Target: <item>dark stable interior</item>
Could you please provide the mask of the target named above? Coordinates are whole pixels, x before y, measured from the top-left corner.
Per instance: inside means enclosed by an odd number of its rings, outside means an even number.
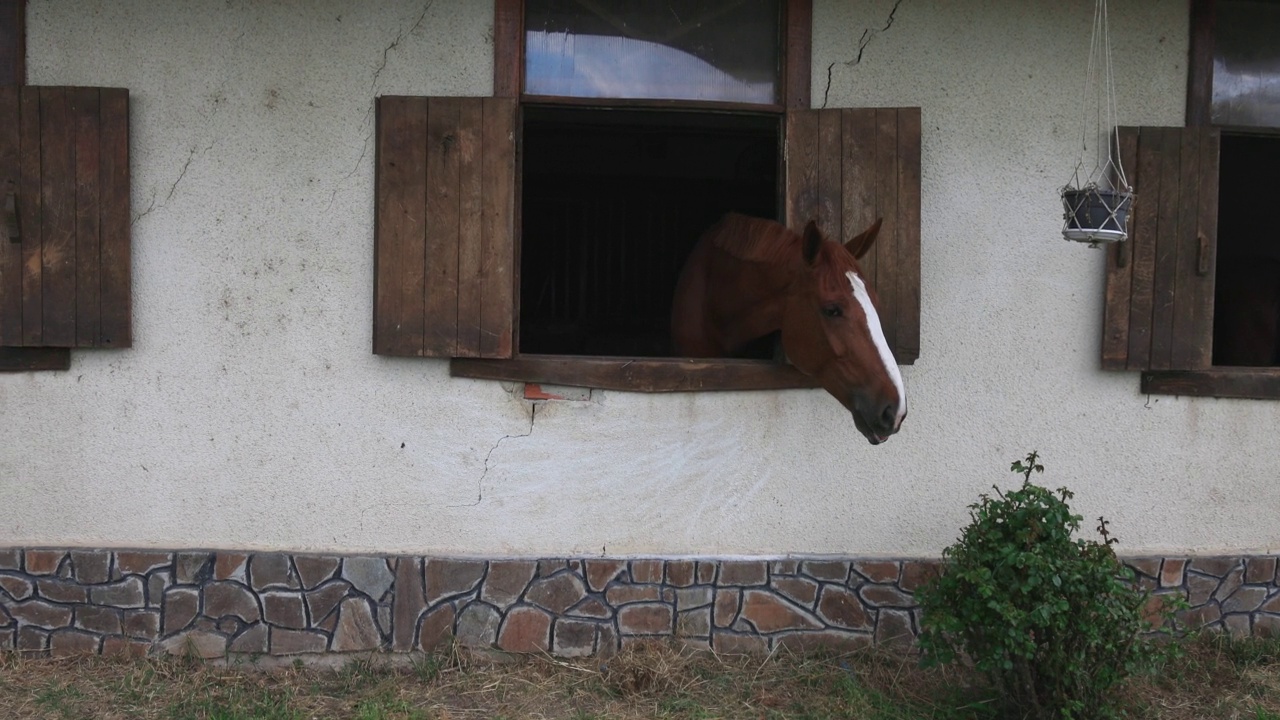
[[[778,216],[779,121],[771,116],[675,111],[578,109],[526,107],[522,143],[522,222],[520,276],[519,349],[521,353],[643,357],[669,356],[671,297],[684,261],[701,233],[729,210],[771,219]],[[753,354],[769,358],[766,346]]]
[[[1215,298],[1213,360],[1215,365],[1240,366],[1278,366],[1280,362],[1280,239],[1274,208],[1280,197],[1280,135],[1240,135],[1224,133],[1221,140],[1218,231],[1218,251]]]

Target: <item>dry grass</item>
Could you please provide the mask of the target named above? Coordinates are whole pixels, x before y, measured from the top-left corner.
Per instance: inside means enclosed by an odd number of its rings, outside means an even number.
[[[691,652],[671,643],[641,643],[606,661],[565,661],[544,657],[511,658],[454,651],[411,659],[372,656],[348,661],[340,667],[303,666],[219,665],[178,658],[112,659],[26,659],[0,653],[0,718],[55,718],[247,720],[251,718],[294,720],[313,718],[533,719],[650,718],[872,718],[880,720],[915,718],[998,718],[994,699],[961,669],[920,669],[912,656],[871,651],[846,655],[797,655],[779,653],[767,658],[718,656]],[[1184,657],[1169,663],[1159,676],[1137,680],[1130,692],[1130,717],[1167,719],[1238,718],[1245,720],[1280,720],[1280,641],[1231,641],[1214,637],[1186,642]]]

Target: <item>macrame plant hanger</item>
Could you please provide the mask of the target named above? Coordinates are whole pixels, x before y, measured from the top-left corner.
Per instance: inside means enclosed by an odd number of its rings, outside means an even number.
[[[1088,243],[1092,248],[1104,243],[1124,241],[1128,236],[1128,220],[1133,194],[1119,156],[1117,125],[1118,118],[1107,13],[1107,0],[1096,0],[1085,84],[1081,102],[1081,142],[1079,159],[1070,182],[1059,191],[1064,207],[1063,237],[1068,240]],[[1090,158],[1093,162],[1092,170],[1085,171]]]

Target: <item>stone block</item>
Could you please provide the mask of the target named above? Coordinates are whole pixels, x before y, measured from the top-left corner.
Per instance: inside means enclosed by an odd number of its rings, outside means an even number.
[[[66,606],[56,605],[40,600],[33,599],[12,604],[8,606],[8,611],[11,616],[20,623],[45,629],[55,629],[67,627],[71,624],[73,616],[72,608]]]
[[[618,628],[622,635],[671,635],[673,627],[673,609],[670,605],[659,603],[637,603],[624,606],[618,610],[617,618]]]
[[[145,607],[146,597],[142,579],[136,576],[128,576],[121,580],[109,584],[90,587],[90,599],[95,604],[119,608],[140,608]]]
[[[759,633],[770,633],[788,630],[799,630],[818,629],[823,627],[822,623],[806,611],[786,601],[773,593],[761,590],[748,590],[744,592],[741,616]]]
[[[783,575],[796,575],[799,571],[799,560],[780,560],[772,562],[771,571],[774,576]]]
[[[1226,630],[1232,637],[1239,638],[1247,637],[1251,635],[1251,624],[1249,615],[1243,613],[1223,614],[1223,625]]]
[[[808,609],[812,609],[817,598],[819,585],[813,580],[802,577],[775,577],[770,585],[772,589],[788,599]]]
[[[328,638],[322,633],[314,631],[289,629],[276,627],[271,627],[269,633],[269,653],[273,655],[291,655],[324,652],[328,646]]]
[[[8,594],[8,596],[14,600],[23,600],[33,596],[35,589],[35,583],[31,580],[18,574],[0,574],[0,590]]]
[[[1277,557],[1255,557],[1247,558],[1245,562],[1245,571],[1244,582],[1250,584],[1272,584],[1276,582],[1277,566]]]
[[[386,560],[381,557],[348,557],[342,561],[341,577],[351,584],[353,588],[366,595],[374,601],[380,601],[394,583],[394,575],[388,566]]]
[[[852,569],[857,573],[872,583],[884,584],[897,583],[900,577],[900,568],[899,563],[891,561],[866,561],[852,563]]]
[[[297,555],[292,559],[299,579],[304,589],[313,589],[334,577],[342,563],[340,558],[329,556],[317,556]],[[421,582],[421,575],[419,575],[419,585]]]
[[[1259,586],[1242,586],[1221,603],[1222,613],[1252,612],[1260,608],[1267,595],[1267,588]]]
[[[63,629],[52,632],[49,638],[49,652],[52,657],[63,657],[95,654],[99,651],[101,639],[98,635],[71,629]]]
[[[104,657],[117,657],[138,658],[146,656],[150,651],[151,643],[122,637],[109,636],[103,638],[101,652]]]
[[[886,609],[879,610],[875,628],[874,637],[876,645],[900,647],[910,645],[914,640],[915,634],[912,627],[909,611]]]
[[[603,624],[598,627],[597,644],[597,657],[604,659],[611,657],[619,651],[621,646],[621,640],[613,624]]]
[[[716,584],[720,586],[758,586],[765,585],[768,581],[768,563],[764,561],[723,561],[721,565],[718,575]]]
[[[104,583],[110,581],[110,567],[111,555],[110,551],[94,550],[70,551],[73,569],[73,578],[78,582],[84,584],[91,584]]]
[[[1188,604],[1193,607],[1202,605],[1210,599],[1218,588],[1221,582],[1219,578],[1191,572],[1186,574],[1186,582],[1188,589]]]
[[[251,556],[248,561],[248,575],[251,587],[255,590],[260,591],[268,588],[297,589],[302,586],[293,572],[289,556],[282,553],[259,553]]]
[[[1254,616],[1253,623],[1253,633],[1256,637],[1268,639],[1280,638],[1280,614],[1268,614],[1260,613]]]
[[[751,635],[739,635],[723,632],[714,632],[711,641],[712,648],[717,654],[734,655],[762,655],[768,652],[768,641],[763,637]]]
[[[1151,578],[1158,578],[1160,575],[1162,558],[1128,558],[1123,561],[1125,565],[1131,568],[1141,575]]]
[[[160,613],[152,610],[133,610],[123,612],[122,627],[122,632],[129,637],[150,641],[156,639],[160,632]]]
[[[678,610],[683,611],[711,605],[714,595],[714,588],[704,586],[698,587],[686,587],[676,589],[674,593],[674,601]]]
[[[345,581],[331,581],[316,589],[305,593],[305,599],[312,621],[317,622],[330,614],[349,593],[350,587]]]
[[[146,577],[147,599],[147,607],[152,608],[160,608],[162,604],[162,599],[165,592],[168,588],[172,586],[171,573],[167,570],[154,570]]]
[[[562,618],[556,620],[553,628],[552,653],[557,656],[564,657],[583,657],[590,656],[594,651],[598,625],[587,621],[570,620]]]
[[[740,601],[740,591],[734,590],[718,589],[715,593],[715,600],[713,608],[713,621],[716,628],[726,628],[732,626],[738,616]]]
[[[219,658],[226,655],[228,640],[219,633],[193,629],[179,633],[162,641],[159,645],[159,650],[172,655],[210,659]]]
[[[500,609],[504,609],[517,602],[533,579],[536,571],[536,562],[529,560],[515,560],[511,561],[491,561],[480,592],[480,599]]]
[[[477,602],[471,602],[462,609],[457,620],[456,638],[461,644],[474,647],[490,647],[496,642],[498,629],[501,617],[497,610],[485,604]]]
[[[214,581],[204,587],[204,615],[211,618],[221,618],[225,616],[234,616],[247,623],[257,622],[261,616],[257,598],[248,588],[236,582],[226,581]]]
[[[1267,600],[1266,599],[1259,609],[1264,612],[1280,614],[1280,591],[1276,592],[1273,592]]]
[[[74,616],[74,626],[87,631],[101,635],[117,635],[122,633],[122,624],[121,611],[113,608],[90,606],[80,606],[75,609]]]
[[[526,601],[539,606],[557,615],[563,614],[566,610],[580,602],[586,595],[586,588],[582,580],[577,575],[566,573],[534,581],[530,586],[525,597]]]
[[[600,619],[607,619],[613,617],[613,609],[601,601],[597,598],[589,596],[565,613],[570,616]]]
[[[447,643],[453,636],[453,626],[455,618],[455,611],[452,605],[444,604],[433,609],[424,616],[417,634],[416,647],[421,650],[429,652]]]
[[[262,623],[256,623],[242,628],[238,634],[232,638],[228,646],[228,652],[235,653],[266,654],[269,650],[269,627]]]
[[[344,600],[339,607],[337,624],[333,635],[332,650],[339,652],[374,650],[382,646],[382,637],[375,623],[372,610],[368,601],[355,597]]]
[[[15,625],[16,621],[11,616],[6,608],[4,603],[0,603],[0,628],[9,628]]]
[[[675,635],[682,638],[699,637],[706,637],[710,635],[711,629],[711,606],[696,609],[677,613]]]
[[[1188,565],[1189,569],[1203,574],[1220,578],[1224,577],[1241,564],[1240,559],[1236,557],[1197,557],[1191,559]]]
[[[631,579],[633,583],[643,584],[648,583],[661,583],[663,580],[663,561],[659,560],[638,560],[630,562],[630,569]]]
[[[1199,630],[1219,621],[1221,617],[1221,611],[1217,603],[1212,603],[1190,608],[1176,613],[1175,618],[1180,627],[1189,631]]]
[[[801,653],[808,653],[824,650],[844,653],[864,650],[873,645],[874,639],[871,633],[863,632],[854,632],[835,630],[816,630],[812,631],[797,631],[780,633],[774,640],[774,647]]]
[[[1159,580],[1160,587],[1167,588],[1178,587],[1182,586],[1185,578],[1186,560],[1178,558],[1164,559],[1161,569]]]
[[[800,564],[800,573],[815,579],[825,581],[843,583],[848,582],[850,564],[846,562],[832,561],[805,561]]]
[[[268,624],[279,627],[300,630],[307,627],[303,596],[299,593],[295,592],[271,591],[260,594],[263,610],[263,618]]]
[[[830,625],[849,630],[870,631],[874,629],[874,621],[857,595],[852,591],[844,587],[836,585],[827,585],[822,588],[821,597],[818,603],[818,616]]]
[[[870,607],[885,607],[910,608],[915,606],[914,598],[893,586],[885,585],[863,585],[858,591],[861,598]]]
[[[216,621],[215,628],[217,632],[230,638],[236,635],[246,624],[235,616],[226,616]]]
[[[213,554],[206,552],[180,552],[175,555],[174,570],[174,576],[177,584],[190,584],[199,585],[209,580],[213,574]]]
[[[550,633],[552,618],[542,610],[529,606],[518,606],[509,610],[498,635],[498,647],[507,652],[525,653],[546,652],[550,646]]]
[[[713,584],[717,574],[718,564],[714,561],[697,561],[697,584]]]
[[[426,608],[422,561],[419,557],[401,557],[396,561],[391,650],[403,652],[412,650],[415,645],[418,620]]]
[[[19,627],[17,632],[15,645],[17,650],[24,655],[40,657],[44,655],[49,646],[49,631],[28,625]]]
[[[667,584],[679,588],[687,587],[695,583],[695,574],[696,566],[695,561],[689,560],[674,560],[666,562],[666,572]]]
[[[63,551],[26,550],[24,554],[24,570],[31,575],[56,575],[67,553]]]
[[[944,567],[942,562],[930,560],[909,560],[902,563],[901,575],[898,585],[901,590],[909,593],[913,593],[926,584],[939,577]]]
[[[0,551],[0,570],[5,570],[20,571],[22,568],[22,562],[21,551],[16,549],[5,549]]]
[[[593,592],[602,592],[610,582],[616,578],[626,566],[625,561],[615,560],[593,560],[585,560],[585,576],[588,585]]]
[[[614,607],[637,602],[653,602],[662,600],[661,586],[655,585],[644,585],[616,584],[608,588],[605,594],[606,601]]]
[[[248,583],[247,567],[249,555],[241,553],[234,553],[220,552],[215,555],[213,570],[213,579],[217,581],[233,581],[241,583]]]
[[[195,588],[174,586],[164,592],[162,605],[163,619],[162,633],[167,636],[172,635],[188,627],[198,614],[199,604],[199,593]]]
[[[1221,602],[1235,593],[1238,588],[1243,584],[1243,579],[1244,569],[1242,564],[1237,564],[1223,579],[1217,590],[1214,594],[1214,599]]]
[[[84,603],[88,601],[88,588],[74,582],[57,578],[41,578],[36,581],[37,594],[42,597],[53,602],[68,603]]]
[[[155,552],[123,552],[116,552],[116,570],[121,574],[147,574],[153,570],[169,566],[172,562],[170,554]]]
[[[426,559],[425,564],[425,591],[428,604],[432,605],[444,598],[462,595],[474,590],[483,577],[486,569],[484,562],[467,560],[448,560]]]

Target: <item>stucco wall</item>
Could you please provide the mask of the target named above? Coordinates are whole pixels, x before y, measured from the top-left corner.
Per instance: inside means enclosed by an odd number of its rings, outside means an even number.
[[[370,354],[373,222],[372,101],[378,94],[485,95],[491,87],[491,6],[482,2],[253,2],[30,0],[28,38],[30,83],[124,86],[131,90],[135,345],[128,351],[74,353],[71,372],[0,376],[0,546],[150,546],[505,555],[936,555],[968,517],[964,506],[994,482],[1011,483],[1007,462],[1037,448],[1048,467],[1044,482],[1071,486],[1087,519],[1105,512],[1128,554],[1278,550],[1280,403],[1140,396],[1137,375],[1098,370],[1103,254],[1060,240],[1057,192],[1075,162],[1076,109],[1092,3],[901,1],[886,30],[894,2],[815,1],[814,104],[922,106],[924,112],[921,359],[903,371],[912,407],[902,432],[880,448],[866,444],[837,403],[819,391],[651,396],[607,391],[586,402],[530,405],[497,383],[450,379],[446,362],[379,358]],[[1112,3],[1122,121],[1128,124],[1182,124],[1187,34],[1185,1]]]

